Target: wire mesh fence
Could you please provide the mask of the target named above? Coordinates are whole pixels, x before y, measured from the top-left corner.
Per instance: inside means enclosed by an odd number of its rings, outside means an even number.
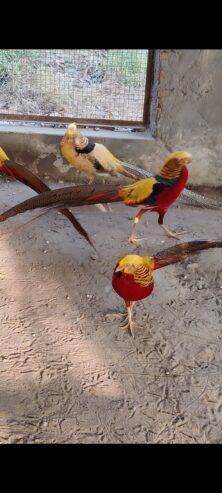
[[[9,119],[50,120],[59,121],[71,119],[94,121],[117,122],[144,122],[144,102],[146,98],[149,51],[144,49],[140,50],[58,50],[54,49],[38,50],[0,50],[0,118]]]

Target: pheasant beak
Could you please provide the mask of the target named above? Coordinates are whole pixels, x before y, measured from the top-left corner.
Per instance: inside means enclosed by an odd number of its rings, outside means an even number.
[[[191,159],[190,158],[186,158],[181,160],[180,159],[179,164],[187,165],[191,163]]]
[[[180,156],[179,163],[179,164],[184,165],[190,164],[192,160],[192,155],[190,153],[186,152],[182,152],[182,156]]]

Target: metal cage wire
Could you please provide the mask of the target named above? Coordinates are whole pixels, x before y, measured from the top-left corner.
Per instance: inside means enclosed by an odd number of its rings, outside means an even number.
[[[18,50],[0,50],[0,118],[5,119],[58,122],[73,120],[81,122],[127,125],[128,124],[140,125],[148,123],[148,109],[150,97],[150,84],[152,67],[150,62],[152,57],[151,50],[77,50],[56,50],[52,49],[38,50]]]

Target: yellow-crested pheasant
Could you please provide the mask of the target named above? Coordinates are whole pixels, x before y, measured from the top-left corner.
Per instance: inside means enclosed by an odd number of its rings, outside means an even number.
[[[133,172],[133,165],[131,172],[127,170],[122,161],[118,159],[102,144],[89,142],[88,138],[81,133],[77,128],[76,124],[72,123],[68,127],[60,144],[61,152],[66,161],[79,171],[85,173],[89,178],[89,184],[92,184],[97,174],[104,173],[113,174],[111,175],[121,174],[134,179],[137,177]]]
[[[39,194],[43,192],[50,191],[50,189],[40,178],[25,167],[9,159],[4,151],[0,146],[0,173],[3,172],[10,176],[16,178],[17,180],[31,188]],[[87,232],[86,231],[72,213],[67,208],[63,208],[59,210],[72,224],[79,234],[85,238],[95,250],[95,247]]]
[[[126,325],[124,327],[129,329],[131,335],[134,337],[132,315],[133,306],[135,302],[144,299],[150,295],[154,288],[153,271],[174,263],[181,261],[197,253],[202,250],[213,248],[222,248],[222,240],[198,240],[180,244],[175,246],[161,251],[152,257],[135,255],[126,255],[119,260],[114,270],[112,280],[112,285],[117,294],[125,301],[127,312],[126,316],[128,320]]]

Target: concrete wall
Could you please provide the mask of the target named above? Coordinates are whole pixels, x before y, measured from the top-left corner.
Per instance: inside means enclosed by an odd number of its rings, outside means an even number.
[[[157,113],[157,135],[155,139],[148,133],[115,132],[107,130],[84,129],[83,133],[93,140],[104,144],[118,157],[150,170],[157,170],[165,157],[172,151],[182,149],[189,151],[193,154],[193,161],[190,167],[190,173],[189,184],[194,185],[201,185],[222,186],[222,50],[161,50],[159,60],[159,79]],[[1,124],[0,129],[0,144],[12,158],[23,164],[29,165],[33,171],[38,172],[41,176],[70,181],[75,181],[77,175],[75,171],[66,165],[60,155],[59,142],[65,130],[21,125],[16,127],[11,124]]]
[[[28,166],[34,172],[40,176],[63,181],[75,181],[80,178],[79,173],[73,167],[69,166],[61,156],[59,146],[61,139],[64,134],[64,129],[39,128],[24,126],[0,125],[0,144],[11,159],[15,159],[21,164]],[[106,130],[83,129],[82,132],[93,141],[104,144],[115,155],[124,160],[132,163],[149,170],[154,168],[158,169],[162,160],[165,158],[168,152],[163,144],[150,136],[148,132],[141,132],[133,133],[125,131],[117,132]],[[81,173],[81,182],[87,182],[88,178]]]
[[[160,80],[158,100],[158,118],[157,129],[158,137],[174,150],[185,149],[193,153],[193,162],[190,167],[190,184],[203,185],[222,186],[222,50],[167,50],[160,53]]]

